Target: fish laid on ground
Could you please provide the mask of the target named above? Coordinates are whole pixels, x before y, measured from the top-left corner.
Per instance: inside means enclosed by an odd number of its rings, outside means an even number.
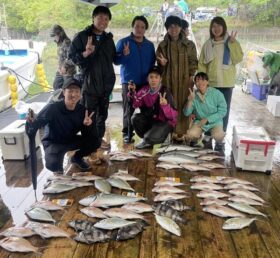
[[[108,178],[107,180],[112,187],[116,187],[117,188],[126,190],[131,191],[135,191],[129,184],[128,182],[119,178]]]
[[[202,162],[195,158],[194,158],[184,155],[180,154],[170,155],[167,153],[168,154],[164,154],[159,157],[158,160],[159,161],[171,163],[178,164],[186,163],[190,163],[197,164]]]
[[[99,193],[101,194],[91,195],[89,196],[84,198],[79,201],[79,204],[86,206],[104,207],[105,208],[112,206],[117,206],[122,205],[128,203],[135,202],[139,201],[146,200],[146,198],[140,197],[133,197],[125,196],[117,194],[109,194]]]
[[[170,232],[178,236],[181,236],[181,230],[179,226],[171,219],[167,217],[163,216],[162,216],[155,214],[156,220],[159,225],[163,228],[169,232]]]
[[[103,213],[108,217],[116,217],[124,219],[138,219],[145,220],[144,216],[141,215],[130,210],[123,208],[112,208],[105,210]]]
[[[119,173],[115,173],[110,176],[112,178],[119,178],[125,181],[141,181],[140,179],[130,174],[121,172],[117,172]]]
[[[137,221],[137,222],[131,225],[120,228],[117,233],[115,239],[118,241],[130,239],[134,238],[137,235],[142,232],[146,225],[145,222],[141,221]]]
[[[11,227],[7,229],[1,232],[0,231],[0,236],[11,237],[29,237],[37,234],[32,230],[28,228],[24,227]]]
[[[69,221],[68,225],[73,228],[77,231],[86,231],[93,230],[95,229],[94,224],[95,223],[87,220],[72,220],[70,221]]]
[[[229,190],[229,193],[237,196],[253,199],[260,202],[265,203],[265,199],[264,201],[262,198],[255,194],[247,190],[243,189],[232,189],[234,190]]]
[[[192,184],[190,188],[196,190],[220,190],[224,189],[223,186],[211,183],[196,183]]]
[[[127,152],[121,151],[110,151],[108,154],[111,156],[114,156],[121,155],[119,156],[123,155],[127,155]]]
[[[12,252],[24,252],[22,253],[33,252],[38,253],[38,248],[30,244],[30,242],[23,238],[17,237],[7,237],[1,240],[0,241],[0,246],[6,250]]]
[[[167,185],[164,185],[160,186],[155,186],[152,190],[152,192],[160,193],[164,192],[173,193],[185,193],[187,192],[183,190],[174,186]]]
[[[155,204],[154,207],[155,213],[158,215],[167,217],[172,219],[173,221],[181,223],[185,223],[188,221],[184,218],[183,218],[179,212],[180,211],[178,211],[174,209],[170,206],[163,204]]]
[[[56,226],[51,224],[31,222],[27,224],[26,227],[29,228],[35,232],[43,238],[61,237],[65,237],[70,238],[70,234],[67,232]]]
[[[158,186],[168,185],[173,186],[184,186],[185,184],[183,183],[170,180],[160,180],[154,183],[156,184],[153,185]]]
[[[153,210],[152,206],[148,204],[141,202],[135,202],[131,203],[127,203],[121,207],[132,211],[138,213],[152,212]]]
[[[195,176],[190,179],[190,182],[195,182],[199,183],[197,182],[213,183],[218,183],[221,181],[219,180],[218,180],[216,176],[207,176],[197,175],[199,176]]]
[[[77,236],[74,237],[74,240],[88,244],[91,244],[101,242],[106,242],[110,240],[111,238],[111,232],[95,228],[91,230],[87,230],[79,232]]]
[[[180,200],[168,200],[170,201],[166,201],[161,204],[163,204],[167,205],[178,211],[191,210],[193,209],[191,207],[186,205]]]
[[[73,174],[72,177],[72,179],[76,180],[85,181],[94,181],[98,179],[103,179],[103,177],[95,175],[77,175]]]
[[[211,170],[200,165],[185,163],[183,163],[179,165],[181,166],[181,167],[187,170],[192,172],[201,171],[209,171]]]
[[[253,186],[249,185],[234,183],[230,184],[228,184],[224,186],[224,189],[228,190],[235,189],[243,189],[251,191],[256,191],[260,192],[260,190]]]
[[[264,204],[264,203],[256,201],[256,200],[248,198],[237,196],[231,196],[233,197],[229,197],[228,200],[232,202],[243,203],[255,206],[263,206]]]
[[[41,208],[35,207],[37,208],[32,208],[26,211],[25,212],[28,217],[29,218],[33,220],[39,221],[52,222],[56,222],[53,218],[51,214],[46,210]]]
[[[80,187],[93,186],[93,184],[91,182],[79,180],[62,180],[58,179],[60,180],[54,180],[50,182],[52,183],[48,182],[44,185],[44,188],[46,188],[52,185],[53,184],[59,184],[63,185],[72,186],[77,188]]]
[[[194,152],[201,154],[219,154],[219,152],[217,151],[215,151],[211,149],[203,149],[201,150],[194,150]]]
[[[45,189],[43,190],[43,194],[54,194],[66,192],[74,189],[78,187],[75,186],[62,184],[59,184],[53,183]]]
[[[107,218],[107,217],[103,212],[102,210],[96,207],[92,206],[93,207],[87,207],[80,209],[80,211],[89,217],[98,218]]]
[[[202,206],[209,205],[214,205],[212,204],[223,206],[227,204],[229,202],[227,201],[215,198],[205,198],[201,203],[200,201],[200,205],[204,205]]]
[[[198,158],[200,160],[207,161],[211,161],[215,159],[224,159],[224,156],[220,156],[212,154],[207,154],[209,155],[203,155]]]
[[[50,211],[62,210],[65,209],[61,206],[52,202],[53,201],[47,201],[41,200],[43,201],[39,201],[31,205],[30,208],[33,208],[37,207]]]
[[[216,204],[212,205],[204,206],[204,208],[202,210],[205,212],[207,212],[220,217],[245,217],[245,215],[233,209],[229,208],[225,206],[215,205]]]
[[[96,179],[94,183],[96,189],[100,191],[101,192],[108,194],[111,193],[111,186],[107,180],[103,179]]]
[[[201,163],[200,165],[209,169],[223,169],[228,168],[228,167],[222,164],[211,162],[204,162],[206,163]]]
[[[94,224],[94,227],[102,229],[111,230],[124,227],[130,225],[137,223],[134,221],[130,221],[120,218],[114,217],[112,218],[107,218],[100,221]]]
[[[147,153],[139,151],[129,151],[129,154],[131,154],[137,157],[152,157],[152,154]]]
[[[72,179],[72,177],[71,176],[63,175],[52,175],[48,177],[47,180],[48,181],[63,180],[67,180],[71,181]]]
[[[112,161],[124,161],[129,160],[136,159],[138,158],[132,155],[127,154],[125,155],[119,155],[111,156],[110,159]]]
[[[187,151],[179,150],[175,150],[177,151],[173,151],[166,153],[169,155],[185,155],[189,157],[196,158],[202,155],[200,154],[195,152]],[[165,155],[167,154],[162,154]]]
[[[182,194],[168,193],[164,192],[159,194],[154,197],[154,201],[157,202],[172,200],[177,200],[187,198],[189,197],[184,194]]]
[[[196,196],[200,198],[220,198],[229,197],[229,195],[224,193],[213,190],[203,190],[205,191],[200,191]]]
[[[248,204],[241,203],[229,202],[228,205],[229,206],[235,209],[248,214],[255,215],[263,216],[267,218],[267,216]]]
[[[170,145],[165,148],[162,148],[162,150],[158,149],[159,152],[159,150],[165,152],[180,151],[191,151],[199,149],[195,147],[191,147],[186,145]]]
[[[223,225],[222,228],[225,230],[233,230],[242,229],[250,225],[253,221],[258,220],[255,218],[239,218],[235,217],[237,218],[231,218],[226,220]]]
[[[246,180],[241,179],[232,177],[227,177],[223,178],[220,182],[223,184],[230,184],[235,183],[240,184],[253,185],[253,183]]]
[[[175,169],[180,168],[178,169],[182,168],[182,167],[176,164],[169,163],[165,162],[161,162],[157,164],[156,167],[158,168],[162,168],[167,170],[171,169]]]

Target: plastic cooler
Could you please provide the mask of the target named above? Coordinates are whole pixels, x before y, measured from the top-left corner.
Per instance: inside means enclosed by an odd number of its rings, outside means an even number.
[[[275,141],[272,141],[266,131],[263,127],[248,127],[234,126],[233,131],[232,149],[236,167],[243,170],[256,171],[263,172],[270,175],[272,168],[272,163],[275,145]]]
[[[253,83],[252,86],[252,97],[253,95],[256,99],[261,100],[263,100],[267,98],[268,89],[269,85],[267,84],[261,84],[261,85]]]
[[[29,141],[28,137],[25,132],[25,125],[26,121],[24,120],[16,120],[6,127],[1,130],[0,133],[0,142],[1,146],[2,158],[4,160],[25,160],[29,155]],[[36,147],[40,146],[40,141],[39,132],[37,132],[36,137]]]

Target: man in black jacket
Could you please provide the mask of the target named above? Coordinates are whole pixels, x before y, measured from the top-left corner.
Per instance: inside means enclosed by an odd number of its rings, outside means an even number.
[[[92,16],[93,20],[93,24],[77,34],[73,40],[70,47],[69,58],[78,65],[82,73],[83,83],[82,102],[90,112],[95,111],[96,124],[99,137],[102,139],[105,133],[105,122],[108,116],[109,98],[115,83],[115,75],[113,67],[113,61],[116,54],[116,50],[113,39],[113,34],[105,32],[112,17],[109,8],[102,6],[97,6],[93,11]]]

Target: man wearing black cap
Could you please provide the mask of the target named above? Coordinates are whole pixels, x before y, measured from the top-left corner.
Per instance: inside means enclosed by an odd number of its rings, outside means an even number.
[[[69,52],[71,41],[66,34],[64,30],[61,26],[56,24],[52,28],[50,34],[50,36],[54,38],[54,42],[58,45],[57,46],[58,68],[55,77],[53,84],[54,91],[55,90],[59,89],[62,87],[64,79],[61,70],[64,62],[67,60]]]
[[[92,16],[93,20],[93,24],[77,34],[73,40],[70,49],[69,57],[74,63],[78,65],[84,78],[82,102],[89,111],[95,111],[96,124],[99,137],[102,139],[105,133],[105,122],[108,116],[109,98],[115,83],[115,75],[113,65],[113,61],[116,54],[116,50],[113,39],[113,34],[105,32],[112,17],[109,9],[104,6],[97,6],[93,11]]]
[[[81,96],[81,86],[80,82],[72,78],[68,78],[64,83],[62,88],[63,90],[64,99],[59,102],[50,103],[43,108],[34,121],[27,121],[26,126],[26,133],[29,135],[35,135],[38,129],[45,126],[45,132],[42,141],[44,147],[45,153],[46,168],[54,172],[62,174],[63,172],[63,159],[66,152],[72,150],[77,150],[71,160],[81,171],[86,171],[90,169],[90,166],[82,158],[90,154],[100,147],[100,142],[96,131],[96,127],[92,125],[93,121],[92,120],[93,113],[88,113],[84,106],[79,103]],[[81,136],[76,134],[81,131]]]

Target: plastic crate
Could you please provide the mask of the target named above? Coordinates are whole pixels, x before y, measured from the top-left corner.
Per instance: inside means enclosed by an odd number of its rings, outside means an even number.
[[[263,84],[259,85],[254,83],[252,85],[252,97],[253,95],[256,99],[261,100],[265,100],[267,98],[268,88],[269,85],[267,84]]]

